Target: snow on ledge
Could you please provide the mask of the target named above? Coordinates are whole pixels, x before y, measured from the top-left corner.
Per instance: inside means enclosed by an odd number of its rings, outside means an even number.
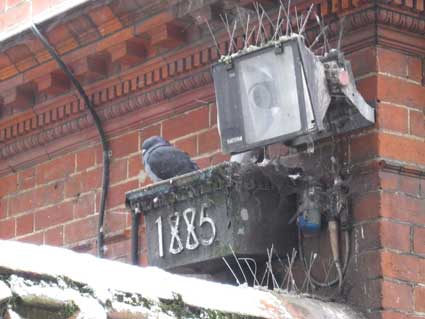
[[[45,10],[34,16],[32,11],[33,1],[30,2],[30,17],[24,19],[8,27],[3,30],[0,29],[0,45],[1,42],[19,34],[20,33],[31,28],[32,23],[37,24],[41,23],[58,16],[76,7],[85,3],[89,2],[91,0],[67,0],[57,3]]]
[[[72,282],[82,284],[93,292],[90,298],[100,305],[111,304],[114,295],[118,293],[134,294],[158,302],[162,300],[175,300],[176,296],[180,297],[184,304],[201,309],[208,309],[224,313],[230,313],[253,317],[290,319],[291,318],[334,318],[345,319],[362,318],[343,306],[287,294],[279,294],[246,287],[237,287],[171,274],[156,267],[140,267],[98,258],[91,255],[76,253],[66,249],[48,246],[41,246],[11,241],[0,241],[0,273],[12,273],[7,284],[14,293],[43,295],[43,298],[55,298],[61,302],[68,300],[74,301],[77,305],[83,303],[75,296],[75,292],[69,293],[69,299],[64,298],[65,292],[58,294],[59,289],[65,291],[71,289],[65,283]],[[134,312],[147,313],[146,318],[163,318],[157,314],[151,316],[144,305],[130,307],[126,304],[113,302],[111,306],[116,315],[108,313],[108,317],[127,318],[123,313]],[[32,286],[16,276],[26,276],[32,277],[42,277],[59,279],[59,283],[42,290],[44,284],[39,282]],[[97,316],[87,316],[81,315],[77,318],[105,318],[105,314]],[[8,289],[3,289],[6,294]],[[2,283],[0,278],[0,289]]]

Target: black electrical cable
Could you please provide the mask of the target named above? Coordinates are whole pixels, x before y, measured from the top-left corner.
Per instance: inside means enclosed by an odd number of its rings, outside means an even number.
[[[103,226],[104,222],[106,201],[109,184],[109,168],[110,164],[109,155],[109,145],[99,117],[94,107],[83,88],[72,72],[60,57],[54,48],[50,44],[34,23],[31,26],[32,31],[37,38],[42,42],[44,46],[76,88],[83,99],[92,117],[100,137],[103,151],[103,164],[102,189],[100,205],[98,228],[97,249],[97,254],[100,258],[104,256],[104,237]]]
[[[131,261],[133,265],[138,265],[139,260],[138,251],[139,247],[138,242],[139,238],[138,233],[139,229],[140,217],[140,211],[136,210],[132,212],[132,216],[131,235]]]
[[[351,247],[349,231],[344,229],[343,233],[345,238],[345,252],[344,261],[342,266],[338,263],[336,266],[338,277],[328,282],[323,282],[317,279],[310,272],[310,278],[312,283],[317,286],[324,288],[332,287],[338,284],[340,290],[342,286],[342,282],[348,268],[350,253],[350,247]],[[304,240],[303,239],[304,237],[300,228],[298,228],[298,244],[300,257],[303,266],[306,271],[308,268],[307,261],[305,260],[303,244]]]

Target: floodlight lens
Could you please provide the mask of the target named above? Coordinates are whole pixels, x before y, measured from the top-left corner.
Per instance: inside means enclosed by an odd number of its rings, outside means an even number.
[[[259,108],[268,109],[272,108],[273,94],[272,89],[273,85],[272,82],[268,81],[267,82],[263,82],[255,84],[249,91],[250,103]]]
[[[255,143],[285,135],[298,133],[302,128],[295,66],[294,55],[292,47],[288,45],[282,54],[276,54],[273,49],[260,55],[254,54],[237,62],[237,68],[236,66],[240,92],[244,125],[244,133],[245,139],[248,144]]]

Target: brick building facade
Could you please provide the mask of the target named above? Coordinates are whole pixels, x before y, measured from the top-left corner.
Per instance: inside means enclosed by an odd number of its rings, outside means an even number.
[[[66,15],[43,22],[40,27],[82,84],[98,110],[111,146],[111,176],[104,230],[106,236],[107,258],[129,261],[131,217],[124,204],[124,193],[149,184],[140,159],[140,143],[148,136],[159,134],[190,154],[202,168],[229,159],[220,150],[215,101],[210,65],[219,58],[204,21],[208,19],[213,27],[221,28],[215,15],[237,5],[249,5],[250,1],[201,1],[192,7],[183,1],[122,0],[107,2],[89,2],[68,10]],[[425,59],[425,0],[376,1],[317,0],[315,10],[328,22],[332,42],[336,37],[339,16],[347,16],[342,49],[351,61],[359,90],[366,99],[376,106],[377,122],[374,127],[345,137],[342,142],[355,169],[353,202],[354,228],[353,233],[355,266],[349,276],[355,283],[347,296],[347,302],[360,308],[371,318],[400,319],[425,317]],[[0,33],[22,27],[21,32],[3,40],[0,52],[0,238],[68,247],[78,251],[95,253],[99,205],[101,189],[102,151],[96,131],[82,100],[39,41],[24,26],[29,16],[39,16],[61,5],[50,1],[22,1],[0,0]],[[216,33],[219,45],[226,48],[227,36],[222,29]],[[141,264],[147,264],[142,221]],[[313,21],[308,24],[307,34],[314,38],[318,30]],[[306,9],[312,1],[297,1],[298,10]],[[272,10],[278,1],[261,1]],[[276,156],[286,155],[280,147]]]

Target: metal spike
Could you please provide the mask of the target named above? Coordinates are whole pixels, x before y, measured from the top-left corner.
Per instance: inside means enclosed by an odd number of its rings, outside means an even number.
[[[230,244],[229,247],[236,262],[244,278],[246,284],[247,283],[248,283],[246,276],[242,267],[232,247],[231,246]]]
[[[266,262],[266,266],[268,267],[272,281],[273,287],[273,289],[279,288],[279,285],[274,274],[272,265],[273,249],[273,245],[272,243],[271,250],[267,249],[268,261]]]
[[[342,40],[342,38],[344,30],[344,24],[346,16],[345,17],[344,15],[340,21],[340,28],[338,40],[337,46],[337,50],[340,51]]]
[[[242,16],[240,11],[240,7],[237,7],[237,10],[240,23],[241,26],[244,26],[244,24]]]
[[[251,37],[253,34],[256,28],[255,26],[254,26],[250,34],[249,34],[247,42],[248,44],[249,45]]]
[[[314,3],[312,3],[308,11],[305,19],[303,24],[302,25],[300,33],[301,34],[303,33],[308,20],[312,10],[314,6]]]
[[[316,37],[312,43],[309,47],[311,50],[316,43],[317,43],[320,38],[328,28],[328,26],[325,26],[319,33]]]
[[[265,39],[264,16],[264,12],[265,11],[261,12],[261,16],[260,23],[258,27],[260,38],[260,46],[264,44]]]
[[[290,12],[291,0],[288,0],[287,15],[287,27],[286,31],[287,33],[290,27],[290,33],[292,36],[293,31],[292,29],[291,16]]]
[[[274,36],[273,34],[273,39],[276,40],[277,40],[276,37],[278,33],[278,32],[281,28],[284,21],[283,17],[281,21],[279,24],[276,29]]]
[[[228,55],[231,55],[232,51],[232,47],[233,47],[232,43],[234,43],[235,45],[235,48],[237,48],[236,42],[235,44],[234,40],[234,34],[236,30],[237,25],[237,21],[235,19],[234,24],[231,36],[231,42],[229,46],[229,50]]]
[[[300,32],[301,28],[302,24],[303,26],[304,17],[304,13],[301,13],[301,11],[298,19],[299,23],[299,27],[298,34],[302,35],[301,34]]]
[[[232,268],[229,264],[225,258],[226,257],[222,257],[222,259],[232,274],[235,280],[238,285],[242,285],[241,284],[238,278]]]
[[[240,7],[237,7],[237,10],[239,19],[240,27],[243,28],[244,28],[245,23],[244,22],[244,18],[243,20],[241,12]],[[245,36],[244,41],[246,41],[246,34],[245,33],[244,38]]]
[[[269,22],[272,29],[273,29],[274,23],[273,23],[271,18],[270,17],[267,13],[266,11],[260,3],[259,5],[263,11],[265,16]],[[271,31],[274,33],[274,30]]]
[[[285,7],[282,2],[282,0],[279,0],[280,4],[280,7],[284,13],[286,18],[287,24],[286,22],[285,35],[286,36],[288,35],[289,21],[289,17],[286,11],[285,12]]]
[[[321,25],[319,15],[318,17],[317,13],[315,13],[316,22],[317,22],[319,26]]]
[[[281,7],[279,7],[279,11],[277,19],[276,26],[274,34],[272,38],[272,40],[275,40],[275,36],[276,37],[281,25],[283,21],[281,22],[280,23],[281,13]]]
[[[248,47],[247,46],[247,42],[249,29],[250,18],[250,15],[248,13],[246,28],[245,35],[245,39],[244,48]]]
[[[239,259],[244,261],[250,271],[252,276],[253,276],[253,286],[260,286],[260,284],[257,279],[257,265],[256,261],[252,258],[239,258]],[[254,266],[254,271],[251,267],[249,263],[250,262],[252,262]]]
[[[295,16],[297,28],[297,32],[299,35],[299,20],[298,15],[297,8],[295,5]]]
[[[258,5],[255,1],[254,6],[254,8],[256,12],[257,16],[257,20],[258,22],[257,26],[258,30],[256,38],[255,45],[259,44],[258,43],[259,38],[261,31],[260,26],[262,22],[261,23],[262,17],[259,11]]]
[[[258,45],[258,41],[260,38],[261,44],[263,40],[263,38],[262,40],[263,36],[263,25],[264,11],[261,15],[259,22],[258,29],[258,31],[256,41],[256,45]]]
[[[207,25],[207,26],[212,37],[217,50],[219,51],[220,55],[224,55],[223,54],[220,49],[218,45],[217,41],[213,32],[210,25],[209,24],[208,20],[205,17],[205,21]]]
[[[324,52],[325,50],[324,54],[328,53],[329,51],[329,43],[328,38],[326,32],[326,30],[323,35],[324,39]],[[322,21],[322,27],[327,30],[328,29],[326,25],[325,27]]]
[[[220,17],[225,27],[228,34],[229,40],[229,52],[231,51],[231,47],[232,47],[234,43],[236,48],[236,43],[235,45],[234,41],[232,37],[232,34],[230,30],[230,26],[228,20],[227,14],[225,14],[225,20],[221,14]]]
[[[324,41],[323,50],[323,54],[324,56],[327,52],[328,43],[327,36],[326,32],[328,28],[328,26],[325,26],[321,20],[320,20],[319,16],[315,13],[315,17],[318,24],[320,28],[320,35],[323,34]],[[312,46],[313,45],[309,46],[312,47]]]

